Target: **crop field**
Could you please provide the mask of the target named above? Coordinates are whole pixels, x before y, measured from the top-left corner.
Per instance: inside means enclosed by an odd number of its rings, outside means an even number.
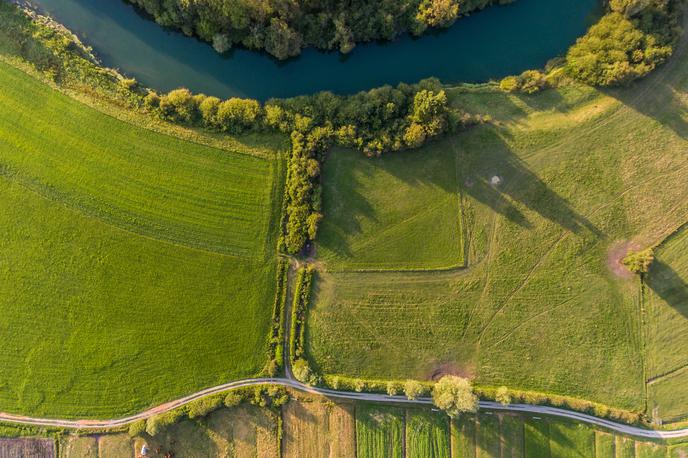
[[[457,154],[467,268],[451,272],[354,272],[321,266],[309,318],[307,350],[321,372],[373,378],[428,379],[450,373],[473,377],[478,384],[537,390],[574,396],[629,409],[645,409],[644,346],[639,279],[618,266],[628,246],[644,247],[657,243],[688,221],[688,125],[682,117],[688,97],[688,58],[682,49],[670,63],[631,89],[599,92],[589,88],[571,86],[531,96],[513,96],[486,87],[451,90],[451,98],[469,111],[491,113],[495,122],[457,134],[412,153],[423,157],[426,152],[452,150]]]
[[[404,428],[403,417],[404,413],[403,409],[390,407],[365,404],[356,404],[356,444],[357,456],[363,456],[373,458],[403,458]]]
[[[51,458],[55,457],[55,448],[53,439],[31,438],[12,438],[4,439],[0,438],[0,457],[5,458],[18,458],[22,457]]]
[[[0,195],[0,329],[2,380],[0,384],[0,410],[47,416],[109,417],[130,413],[212,385],[256,374],[265,362],[275,275],[275,212],[279,211],[281,182],[279,161],[201,146],[125,124],[75,102],[9,66],[0,63],[0,126]]]
[[[406,415],[406,457],[411,458],[450,458],[450,451],[449,420],[445,413],[439,412],[433,412],[426,409],[408,409]]]
[[[305,402],[290,402],[283,409],[283,425],[284,429],[282,457],[292,457],[327,456],[333,458],[343,458],[355,456],[355,427],[354,408],[353,404],[342,404],[326,403],[316,400]]]
[[[331,270],[401,270],[449,268],[462,266],[464,261],[460,198],[458,191],[456,153],[450,148],[434,145],[423,152],[409,151],[370,159],[357,152],[337,149],[328,154],[323,173],[323,211],[326,216],[318,237],[318,254]]]
[[[688,321],[685,316],[688,312],[688,228],[684,227],[665,241],[656,251],[656,258],[645,281],[645,303],[647,311],[647,332],[648,392],[651,412],[657,418],[668,421],[685,419],[688,415],[688,393],[685,389],[688,379]]]

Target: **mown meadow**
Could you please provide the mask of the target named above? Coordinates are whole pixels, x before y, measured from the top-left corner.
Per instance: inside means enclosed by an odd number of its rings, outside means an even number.
[[[682,43],[671,61],[648,78],[628,88],[602,91],[574,84],[530,96],[506,94],[491,87],[458,87],[449,91],[451,100],[470,111],[492,115],[493,123],[450,136],[412,153],[423,157],[439,150],[458,163],[458,180],[467,268],[455,271],[402,272],[358,272],[351,268],[331,268],[327,253],[322,254],[309,321],[307,349],[320,372],[366,378],[431,379],[450,372],[474,378],[479,385],[502,385],[579,397],[631,410],[644,411],[646,398],[646,320],[639,279],[619,268],[619,260],[630,246],[643,247],[658,243],[688,220],[687,127],[682,115],[686,108],[688,58]],[[357,212],[375,221],[374,204],[392,192],[389,188],[362,187],[354,202]],[[374,239],[378,233],[358,234],[352,226],[340,221],[337,227],[326,229],[322,233],[339,233],[342,240],[367,237]],[[381,264],[395,256],[392,251],[374,253]],[[448,161],[439,164],[438,175],[453,165]],[[429,240],[445,228],[438,225],[428,236]],[[668,403],[681,401],[668,389]],[[353,254],[352,260],[366,259],[367,253]]]
[[[282,167],[276,151],[260,156],[212,148],[143,129],[115,119],[73,100],[6,64],[0,62],[0,190],[0,331],[2,376],[0,383],[0,409],[29,415],[72,417],[112,417],[135,412],[208,386],[257,374],[265,363],[275,281],[276,224],[281,203]]]

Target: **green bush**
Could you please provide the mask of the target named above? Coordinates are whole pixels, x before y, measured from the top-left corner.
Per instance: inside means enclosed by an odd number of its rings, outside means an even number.
[[[223,404],[223,398],[219,396],[212,396],[200,399],[189,404],[187,408],[188,416],[192,419],[204,417],[210,413],[220,408]]]
[[[629,253],[622,261],[625,266],[632,272],[638,274],[647,274],[654,259],[654,252],[652,248],[648,248],[641,251]]]
[[[134,437],[139,436],[146,431],[147,424],[145,419],[141,419],[134,422],[129,425],[128,429],[128,433],[130,437]]]

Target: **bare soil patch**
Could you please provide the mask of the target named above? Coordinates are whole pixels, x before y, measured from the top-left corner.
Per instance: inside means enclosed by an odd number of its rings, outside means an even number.
[[[629,251],[637,250],[640,246],[634,242],[621,240],[613,243],[608,250],[607,261],[607,267],[616,277],[627,279],[631,278],[635,275],[628,270],[622,261]]]
[[[52,439],[32,438],[18,438],[14,439],[0,439],[0,458],[53,458],[55,455],[54,441]]]
[[[453,375],[465,378],[472,379],[475,374],[475,368],[472,366],[460,366],[455,363],[451,362],[445,362],[437,366],[430,374],[427,378],[433,381],[437,381],[446,375]]]

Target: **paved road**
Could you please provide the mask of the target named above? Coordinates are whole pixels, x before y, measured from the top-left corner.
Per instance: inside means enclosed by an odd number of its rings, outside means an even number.
[[[347,392],[311,387],[294,380],[283,378],[256,378],[232,382],[203,390],[193,394],[128,417],[110,420],[73,420],[38,418],[16,415],[5,413],[0,413],[0,421],[41,426],[89,429],[103,429],[124,426],[139,420],[174,409],[206,396],[224,392],[234,389],[266,384],[280,385],[306,392],[325,396],[331,398],[401,404],[433,404],[429,398],[420,398],[416,400],[409,400],[402,396],[390,396],[382,394]],[[576,412],[552,407],[521,404],[512,404],[505,406],[495,402],[481,401],[480,408],[489,410],[502,411],[521,412],[539,415],[548,415],[575,420],[636,437],[643,438],[666,439],[684,437],[688,437],[688,428],[669,431],[662,431],[650,430],[622,424]]]

